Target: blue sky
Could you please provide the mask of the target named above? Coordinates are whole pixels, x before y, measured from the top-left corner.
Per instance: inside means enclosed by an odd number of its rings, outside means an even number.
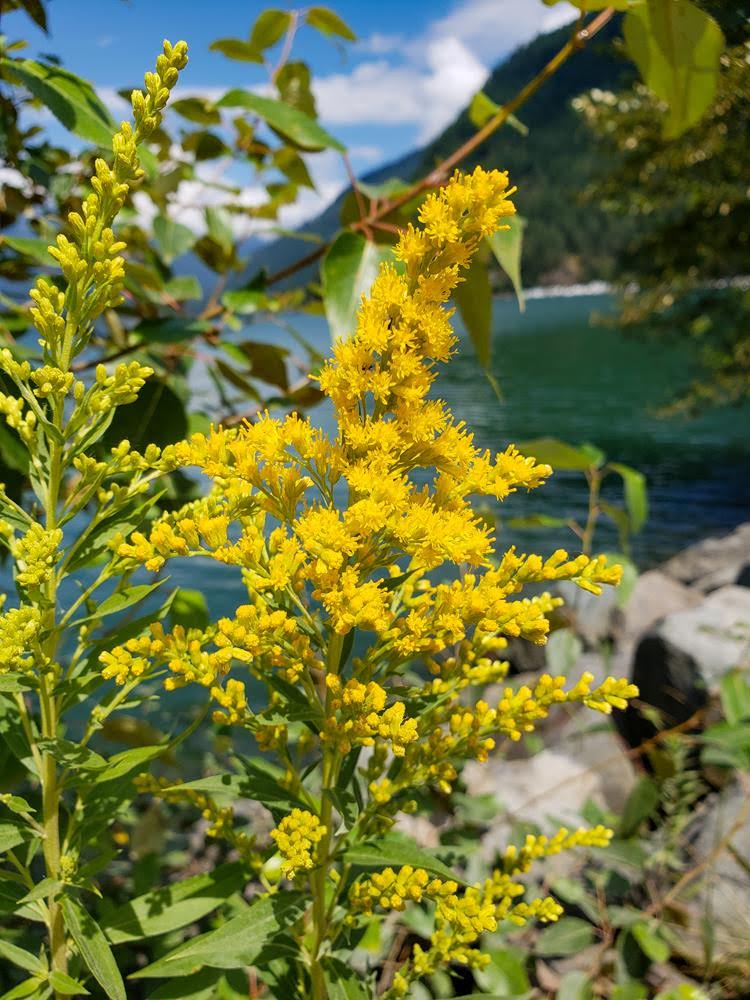
[[[382,0],[329,2],[358,35],[357,43],[333,43],[306,26],[295,40],[294,53],[310,63],[314,77],[320,120],[349,147],[356,172],[360,174],[425,142],[450,122],[482,83],[489,71],[519,44],[570,19],[574,12],[565,2],[551,8],[536,0]],[[114,95],[119,88],[136,86],[152,63],[164,37],[185,39],[190,44],[190,63],[180,83],[180,97],[191,93],[217,96],[230,87],[262,88],[268,77],[263,67],[231,61],[207,48],[216,37],[246,37],[254,19],[267,4],[232,0],[50,0],[50,37],[35,28],[22,14],[3,15],[2,30],[5,35],[30,39],[29,56],[53,51],[69,69],[91,80],[116,113],[121,113]],[[293,224],[333,197],[346,181],[340,157],[325,153],[309,160],[319,191],[316,197],[306,196],[304,204],[289,213],[285,223]]]

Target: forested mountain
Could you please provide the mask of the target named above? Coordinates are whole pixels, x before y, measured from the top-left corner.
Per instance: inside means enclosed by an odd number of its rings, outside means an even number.
[[[517,114],[529,131],[525,136],[509,125],[502,128],[477,149],[466,165],[480,162],[483,166],[508,169],[519,190],[516,200],[520,212],[527,220],[523,267],[525,285],[565,283],[611,277],[616,251],[626,240],[628,221],[607,216],[593,204],[584,204],[581,194],[593,172],[606,166],[594,140],[571,105],[574,97],[593,88],[617,91],[633,79],[635,70],[618,51],[619,24],[617,20],[565,63]],[[516,51],[493,71],[483,90],[498,105],[514,96],[564,44],[570,33],[569,27],[542,35]],[[435,163],[444,158],[477,131],[465,111],[429,145],[368,174],[363,180],[375,184],[392,177],[408,180],[421,176]],[[306,246],[297,240],[283,238],[255,253],[251,264],[274,272],[304,254]],[[337,230],[343,195],[303,229],[329,237]]]

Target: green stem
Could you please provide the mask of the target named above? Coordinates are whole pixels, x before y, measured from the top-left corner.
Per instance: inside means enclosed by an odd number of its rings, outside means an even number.
[[[335,747],[330,748],[324,743],[322,757],[321,822],[325,827],[326,831],[318,846],[319,865],[311,875],[310,881],[313,898],[313,925],[314,941],[311,959],[312,1000],[327,1000],[327,991],[321,959],[321,955],[328,936],[329,914],[326,904],[326,886],[332,839],[332,801],[330,793],[335,786],[341,768],[341,758]],[[342,636],[333,635],[329,641],[326,664],[326,674],[338,675],[344,640]],[[326,715],[328,710],[329,695],[327,688],[323,699]]]
[[[601,476],[598,469],[593,468],[586,473],[589,486],[589,497],[587,521],[581,537],[583,554],[590,556],[592,551],[594,533],[599,514],[599,499],[601,483]]]

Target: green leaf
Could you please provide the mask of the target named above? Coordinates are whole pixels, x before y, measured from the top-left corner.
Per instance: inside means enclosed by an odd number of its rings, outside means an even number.
[[[209,47],[209,51],[216,51],[233,60],[257,63],[263,63],[263,57],[250,43],[244,40],[236,38],[220,38],[211,43]]]
[[[28,972],[42,976],[46,975],[47,969],[44,963],[35,955],[7,941],[0,939],[0,956],[20,968]]]
[[[293,794],[280,783],[285,773],[263,758],[243,758],[239,759],[245,771],[245,775],[235,774],[215,775],[182,784],[178,787],[182,790],[201,792],[221,801],[245,797],[252,798],[270,809],[288,812],[290,808],[298,807],[306,808],[308,804]]]
[[[745,720],[750,720],[750,685],[744,672],[738,668],[725,673],[720,682],[720,696],[722,708],[727,721],[731,725],[735,725]]]
[[[67,996],[90,995],[90,993],[82,984],[65,973],[58,971],[53,971],[49,977],[49,983],[57,993]]]
[[[573,954],[586,948],[594,939],[593,927],[587,922],[579,918],[571,917],[565,917],[558,922],[544,929],[539,935],[535,949],[536,954],[542,956],[564,956]]]
[[[324,304],[332,341],[349,337],[353,333],[356,315],[362,296],[368,292],[382,263],[393,259],[389,248],[368,241],[360,234],[345,231],[338,236],[324,257],[321,267]]]
[[[375,995],[374,990],[362,974],[345,963],[335,958],[330,958],[325,963],[325,978],[328,1000],[371,1000]]]
[[[521,274],[521,268],[523,233],[526,222],[521,216],[516,215],[505,219],[509,229],[495,232],[487,241],[499,265],[511,280],[521,312],[525,311],[525,300],[523,290]]]
[[[20,254],[29,258],[37,264],[45,266],[56,266],[56,261],[51,256],[48,251],[51,240],[34,237],[20,237],[1,235],[0,240],[0,246],[6,244]]]
[[[632,836],[636,833],[643,822],[654,815],[659,806],[660,800],[659,790],[655,781],[647,776],[642,776],[638,781],[629,795],[622,812],[617,830],[617,836],[625,838]]]
[[[316,117],[316,107],[311,88],[311,76],[309,68],[306,64],[300,61],[289,61],[280,69],[275,78],[275,82],[282,100],[287,104],[314,118]],[[309,175],[305,178],[304,174],[302,183],[308,183]],[[290,175],[289,171],[286,171],[287,176],[294,180]],[[299,167],[296,174],[300,175]],[[293,149],[288,151],[294,153]]]
[[[160,580],[153,584],[142,584],[124,588],[120,591],[112,594],[103,600],[94,612],[76,620],[73,624],[77,626],[87,621],[98,619],[121,612],[139,603],[165,583],[165,580]]]
[[[149,966],[132,975],[131,979],[170,977],[198,971],[205,966],[222,969],[237,969],[256,964],[265,948],[269,945],[269,953],[277,954],[283,945],[278,936],[297,921],[305,908],[306,902],[301,893],[284,892],[265,896],[228,921],[219,928],[192,939]]]
[[[148,994],[148,1000],[217,1000],[218,994],[218,981],[224,977],[221,970],[205,969],[195,974],[179,978],[169,981]]]
[[[117,127],[106,108],[88,82],[58,66],[40,63],[30,59],[20,60],[1,59],[0,65],[11,72],[34,96],[38,98],[67,129],[84,139],[107,149],[111,148],[112,137]]]
[[[221,115],[215,108],[212,102],[200,97],[192,96],[186,98],[170,102],[169,109],[187,120],[204,126],[221,124]]]
[[[137,747],[123,751],[111,757],[107,763],[106,767],[96,774],[96,781],[97,785],[120,778],[136,770],[142,769],[143,765],[167,752],[168,746],[160,744],[151,746]]]
[[[648,517],[648,497],[645,474],[627,465],[620,463],[608,463],[608,468],[620,475],[623,481],[626,505],[630,519],[631,531],[635,533],[641,530]]]
[[[9,795],[8,799],[3,799],[0,795],[0,805],[4,806],[16,814],[25,813],[34,813],[35,809],[31,806],[25,798],[14,795]]]
[[[275,9],[266,9],[259,15],[252,29],[249,45],[258,52],[274,46],[284,35],[290,27],[292,15],[287,11]]]
[[[481,128],[501,110],[501,106],[494,101],[483,91],[478,91],[473,97],[467,112],[470,120],[475,127]],[[505,122],[525,137],[529,134],[529,129],[515,115],[509,114]]]
[[[719,26],[712,17],[689,0],[649,0],[633,10],[624,19],[624,37],[628,52],[636,64],[646,85],[669,106],[664,125],[665,138],[676,138],[697,122],[712,103],[717,87],[720,59],[724,46],[724,36]]]
[[[43,982],[37,977],[27,980],[2,995],[1,1000],[21,1000],[21,998],[34,998],[34,1000],[40,1000],[49,996],[49,991],[43,990]]]
[[[0,855],[15,848],[25,840],[24,829],[11,822],[0,822]]]
[[[309,25],[327,36],[335,35],[350,41],[355,41],[357,36],[345,22],[333,11],[326,7],[317,6],[307,9],[306,20]]]
[[[522,517],[511,518],[506,522],[508,527],[515,529],[522,529],[542,527],[563,527],[568,525],[569,521],[563,517],[559,517],[543,514],[530,514]]]
[[[420,847],[410,838],[402,834],[391,832],[375,840],[354,844],[345,851],[344,857],[347,862],[360,867],[369,868],[380,868],[386,866],[400,867],[406,865],[423,868],[446,879],[452,880],[463,884],[462,880],[444,863],[428,850]]]
[[[153,232],[162,254],[165,263],[170,264],[178,257],[188,252],[196,242],[196,237],[191,229],[163,215],[158,215],[153,222]]]
[[[559,985],[555,1000],[592,1000],[593,994],[590,975],[580,970],[571,970],[564,975]]]
[[[625,11],[641,5],[646,0],[568,0],[572,5],[585,12],[600,10],[610,7],[620,11]],[[543,0],[543,3],[548,6],[553,6],[563,1],[561,0]]]
[[[155,889],[116,909],[110,917],[102,922],[102,928],[111,942],[115,944],[153,937],[173,931],[199,920],[214,910],[230,896],[243,888],[245,870],[242,864],[236,862],[223,865],[208,873],[199,875]]]
[[[170,625],[172,629],[177,625],[187,628],[196,628],[205,629],[210,620],[205,596],[201,591],[187,588],[179,588],[174,595],[169,615]]]
[[[127,1000],[124,984],[110,947],[100,927],[77,900],[71,897],[63,897],[62,907],[65,924],[78,949],[88,969],[103,989],[110,1000]]]
[[[197,277],[193,275],[184,275],[182,276],[175,276],[165,283],[164,288],[164,293],[174,299],[180,302],[190,300],[198,300],[202,298],[202,287]]]
[[[631,931],[643,953],[652,961],[659,963],[668,961],[670,949],[666,941],[650,928],[646,921],[639,921],[631,926]]]
[[[238,89],[234,89],[225,94],[218,103],[217,107],[239,107],[259,115],[272,129],[297,146],[302,149],[313,151],[331,148],[344,153],[345,147],[313,119],[301,111],[288,105],[283,102]]]
[[[477,253],[468,269],[462,272],[463,280],[454,288],[453,296],[480,363],[484,369],[490,368],[492,343],[491,334],[492,308],[492,296],[486,259]]]
[[[213,330],[213,325],[205,321],[190,321],[186,319],[170,318],[150,320],[141,323],[133,330],[133,334],[137,336],[147,343],[179,343]]]
[[[590,455],[582,448],[574,446],[552,437],[542,437],[519,443],[518,448],[523,455],[534,457],[537,462],[551,465],[554,470],[573,470],[584,471],[591,467]]]

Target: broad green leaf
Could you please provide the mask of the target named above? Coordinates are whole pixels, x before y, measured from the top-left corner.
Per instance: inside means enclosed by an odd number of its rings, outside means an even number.
[[[350,41],[355,41],[357,36],[345,22],[333,11],[326,7],[316,6],[307,10],[306,19],[309,25],[327,36],[334,35]]]
[[[58,971],[52,971],[49,977],[49,983],[57,993],[67,996],[90,995],[90,993],[82,984],[65,973]]]
[[[268,9],[261,12],[253,26],[249,42],[250,46],[259,52],[275,45],[284,35],[290,27],[292,16],[290,12],[276,9]]]
[[[210,621],[205,595],[199,590],[184,588],[179,588],[175,593],[169,613],[170,629],[177,625],[187,628],[206,628]]]
[[[540,932],[535,948],[535,954],[542,956],[564,956],[573,954],[582,950],[594,941],[594,934],[592,926],[587,922],[579,918],[571,917],[565,917],[559,921],[549,926]]]
[[[30,258],[37,264],[47,266],[56,266],[56,261],[51,256],[48,251],[51,240],[34,237],[18,237],[2,235],[0,239],[0,246],[6,244],[19,253]]]
[[[46,975],[47,969],[44,963],[35,955],[7,941],[0,939],[0,957],[10,962],[16,966],[28,972],[42,976]]]
[[[562,527],[568,525],[569,521],[563,517],[559,517],[543,514],[530,514],[522,517],[511,518],[506,522],[509,527],[515,529],[521,529],[543,527]]]
[[[165,319],[146,320],[134,328],[133,333],[147,343],[176,343],[188,340],[208,332],[213,329],[212,324],[202,321],[173,318]]]
[[[0,822],[0,855],[16,847],[24,841],[25,837],[23,829],[12,822]]]
[[[593,994],[590,975],[580,970],[571,970],[564,975],[560,983],[556,996],[556,1000],[592,1000]]]
[[[196,242],[196,237],[191,229],[163,215],[158,215],[153,222],[153,232],[162,254],[164,261],[170,265],[176,258],[188,252]]]
[[[193,96],[170,102],[169,109],[189,121],[202,125],[213,125],[221,123],[221,116],[210,101],[196,96]]]
[[[620,475],[623,481],[626,505],[630,519],[631,531],[636,533],[641,530],[648,517],[648,496],[645,475],[639,471],[627,465],[620,463],[608,463],[608,468]]]
[[[98,925],[77,899],[68,896],[63,898],[62,907],[65,924],[78,949],[87,967],[96,980],[102,987],[109,1000],[127,1000],[124,984],[116,962],[106,938]]]
[[[477,253],[468,269],[462,272],[463,280],[454,288],[453,296],[480,363],[484,369],[490,368],[492,343],[491,334],[492,310],[492,296],[486,258]]]
[[[537,462],[551,465],[554,471],[561,470],[575,470],[584,471],[591,467],[590,456],[581,448],[551,437],[541,437],[517,444],[519,451],[524,455],[534,457]]]
[[[285,103],[299,110],[313,118],[317,115],[315,102],[311,87],[311,75],[309,67],[301,61],[288,61],[276,75],[275,82],[280,96]]]
[[[276,953],[284,947],[278,937],[298,920],[306,905],[305,897],[295,892],[283,892],[275,895],[267,895],[255,902],[217,929],[192,939],[149,966],[132,975],[132,979],[149,978],[165,978],[194,973],[206,966],[223,969],[236,969],[255,964],[265,947]]]
[[[644,921],[640,921],[632,925],[630,929],[643,953],[652,961],[659,963],[668,961],[670,949],[666,941]]]
[[[30,59],[20,60],[1,59],[0,65],[12,72],[31,93],[40,100],[67,129],[85,140],[109,149],[116,126],[110,114],[89,83],[59,66],[40,63]]]
[[[324,257],[321,267],[323,299],[332,341],[351,336],[354,330],[356,316],[362,296],[368,292],[382,263],[393,259],[390,249],[368,241],[360,234],[345,231],[338,236]]]
[[[398,867],[406,865],[423,868],[446,879],[452,880],[463,884],[461,879],[444,863],[430,851],[420,847],[410,838],[402,834],[392,832],[371,841],[354,844],[346,850],[344,857],[347,863],[366,868]]]
[[[220,38],[211,43],[209,47],[210,51],[216,51],[233,60],[257,63],[263,63],[263,56],[247,41],[236,38]]]
[[[659,806],[660,798],[658,786],[653,779],[647,776],[642,776],[636,784],[627,799],[617,829],[617,836],[625,838],[632,836],[636,833],[643,822],[654,815]]]
[[[411,184],[397,177],[391,177],[386,180],[376,184],[357,180],[357,186],[362,193],[367,197],[371,199],[394,198],[403,194],[411,188]]]
[[[747,672],[737,669],[730,671],[723,676],[720,682],[720,698],[723,711],[728,723],[735,725],[745,720],[750,720],[750,683],[747,678]]]
[[[242,889],[244,882],[244,867],[238,862],[223,865],[208,873],[199,875],[155,889],[116,909],[110,917],[102,922],[102,928],[113,944],[153,937],[173,931],[199,920],[214,910],[232,894]]]
[[[171,278],[164,286],[164,294],[180,302],[191,300],[199,300],[202,296],[202,287],[197,277],[193,275],[184,275]]]
[[[313,119],[299,110],[279,101],[235,88],[223,96],[218,103],[217,107],[237,107],[253,112],[259,116],[274,130],[301,149],[313,151],[331,148],[344,153],[345,147]]]
[[[743,722],[734,725],[722,722],[709,727],[701,736],[701,740],[705,745],[700,756],[704,763],[725,767],[734,767],[741,770],[750,771],[750,724]]]
[[[17,674],[9,674],[5,675],[0,675],[0,692],[15,693],[19,693],[25,691],[30,690],[30,686],[23,675]]]
[[[522,284],[521,271],[523,232],[526,222],[521,216],[516,215],[505,219],[509,229],[495,232],[487,241],[499,265],[511,280],[521,312],[525,311],[525,301]]]
[[[713,100],[717,87],[720,59],[724,46],[724,36],[719,26],[712,17],[689,0],[649,0],[627,14],[624,25],[625,42],[629,54],[636,64],[646,85],[669,106],[664,126],[664,136],[671,139],[680,135],[700,119]]]

